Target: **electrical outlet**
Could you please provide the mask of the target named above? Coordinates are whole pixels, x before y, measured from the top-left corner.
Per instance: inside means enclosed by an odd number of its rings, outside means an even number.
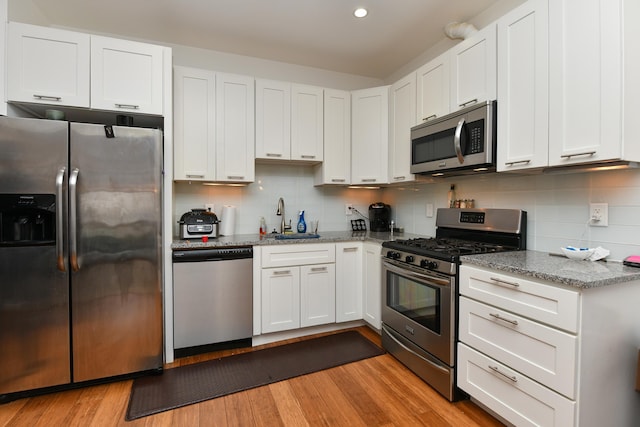
[[[426,217],[428,218],[432,218],[434,215],[434,207],[433,203],[427,203],[426,206]]]
[[[215,208],[214,204],[210,203],[204,205],[206,210],[210,212],[215,212]]]
[[[593,226],[605,227],[608,226],[608,203],[590,203],[589,210],[590,225]]]
[[[345,214],[349,216],[352,215],[353,215],[353,205],[351,204],[345,204]]]

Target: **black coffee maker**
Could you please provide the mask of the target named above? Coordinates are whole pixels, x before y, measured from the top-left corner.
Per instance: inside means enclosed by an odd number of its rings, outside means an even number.
[[[369,206],[369,210],[370,230],[374,232],[386,232],[390,231],[391,211],[391,207],[388,205],[381,202],[377,202]]]

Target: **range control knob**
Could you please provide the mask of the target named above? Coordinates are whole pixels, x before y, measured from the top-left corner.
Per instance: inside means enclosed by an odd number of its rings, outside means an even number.
[[[435,261],[430,261],[426,259],[422,259],[420,263],[420,266],[424,268],[433,269],[437,269],[438,265],[439,264]]]
[[[399,259],[401,255],[400,254],[399,252],[389,251],[388,250],[387,255],[386,253],[387,258],[394,259],[394,260]]]
[[[428,267],[429,269],[436,270],[438,267],[438,263],[435,261],[430,261]]]
[[[414,256],[410,255],[408,255],[405,257],[405,261],[408,263],[410,263],[414,262]]]

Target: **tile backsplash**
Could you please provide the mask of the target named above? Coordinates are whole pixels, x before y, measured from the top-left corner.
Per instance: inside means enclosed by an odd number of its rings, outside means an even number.
[[[224,205],[236,205],[235,234],[258,233],[260,216],[264,216],[269,231],[279,229],[280,219],[276,214],[278,198],[282,197],[285,202],[285,216],[295,229],[299,210],[305,210],[306,222],[319,220],[318,232],[350,230],[350,220],[361,217],[357,215],[345,216],[345,204],[349,203],[366,216],[369,204],[382,200],[392,206],[392,218],[407,232],[426,235],[435,234],[435,216],[427,217],[427,204],[432,204],[436,210],[447,205],[447,193],[451,184],[456,184],[456,197],[462,199],[474,199],[477,208],[517,208],[526,210],[528,214],[527,247],[531,249],[558,253],[563,245],[601,247],[611,250],[610,260],[620,260],[631,254],[640,254],[640,170],[597,172],[562,175],[528,175],[490,174],[471,177],[449,178],[441,182],[384,188],[379,190],[350,189],[343,187],[314,187],[313,166],[302,165],[256,164],[256,182],[244,187],[205,186],[200,183],[179,182],[174,184],[174,236],[178,233],[177,222],[182,214],[192,208],[204,208],[204,204],[214,204],[218,216]],[[608,203],[609,227],[589,227],[589,203]]]

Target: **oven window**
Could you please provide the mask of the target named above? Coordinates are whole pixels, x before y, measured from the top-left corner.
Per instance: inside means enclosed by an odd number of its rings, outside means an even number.
[[[441,334],[441,300],[440,289],[388,271],[387,274],[387,292],[386,299],[388,307],[409,318],[427,328],[437,334]]]

